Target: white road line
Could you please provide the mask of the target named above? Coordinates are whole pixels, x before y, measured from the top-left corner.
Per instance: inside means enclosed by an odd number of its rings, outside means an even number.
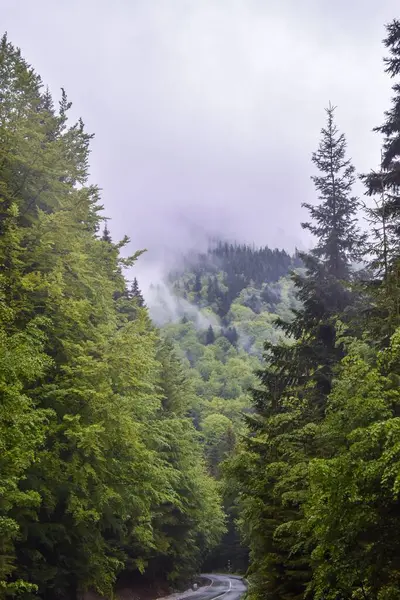
[[[198,590],[193,592],[193,594],[188,595],[190,596],[181,596],[175,599],[178,600],[183,600],[184,597],[188,598],[192,595],[195,597],[196,593],[202,591],[202,587],[201,586]],[[209,589],[217,580],[209,578],[210,577],[204,577],[204,578],[209,580],[210,582],[211,583],[207,586],[204,586],[204,589]],[[186,591],[185,593],[187,593]],[[214,600],[213,598],[212,600]]]
[[[229,589],[220,594],[216,596],[214,596],[209,600],[216,600],[222,597],[231,591],[232,584],[232,580],[230,578],[229,580]],[[204,589],[209,589],[214,583],[218,582],[218,579],[212,579],[210,584]],[[178,597],[177,600],[184,600],[185,596],[181,596],[183,597]],[[196,592],[194,592],[193,597],[194,595],[194,600],[195,600],[196,596]],[[190,596],[186,596],[187,600],[189,600]],[[200,592],[201,590],[202,589],[198,590]]]
[[[213,579],[215,580],[208,578],[210,577],[204,577],[207,579],[211,582],[208,586],[205,586],[205,589],[207,589],[211,587],[212,587],[212,586],[215,582],[217,580]]]
[[[211,600],[217,600],[217,598],[220,598],[225,595],[231,591],[232,583],[230,578],[229,580],[229,589],[226,591],[212,598]]]

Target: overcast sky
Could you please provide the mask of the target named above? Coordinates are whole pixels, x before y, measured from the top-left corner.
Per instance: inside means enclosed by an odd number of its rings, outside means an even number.
[[[132,238],[132,248],[147,247],[154,257],[165,247],[186,247],[212,232],[241,240],[289,248],[309,243],[298,223],[306,217],[300,203],[316,200],[311,181],[311,153],[316,147],[325,117],[324,108],[330,101],[337,106],[337,124],[347,135],[350,154],[359,173],[377,165],[381,140],[370,130],[382,122],[383,112],[389,106],[391,82],[382,69],[384,24],[400,15],[399,0],[4,0],[0,0],[0,21],[12,42],[19,46],[57,98],[61,86],[65,87],[75,109],[96,136],[91,161],[92,179],[100,185],[113,237],[120,238],[125,232]]]

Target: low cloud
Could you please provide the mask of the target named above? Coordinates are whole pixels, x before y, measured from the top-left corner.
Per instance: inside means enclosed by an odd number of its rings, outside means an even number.
[[[311,182],[311,152],[316,149],[329,100],[337,106],[338,127],[347,134],[349,150],[358,172],[364,172],[378,165],[380,138],[371,129],[381,123],[390,101],[390,81],[382,65],[384,24],[398,15],[398,0],[361,0],[329,2],[318,0],[173,0],[135,0],[93,0],[61,2],[50,0],[2,0],[0,10],[3,26],[56,95],[62,85],[73,102],[73,114],[82,116],[89,130],[96,134],[91,159],[92,179],[103,188],[103,198],[114,238],[130,235],[133,249],[146,247],[154,259],[172,248],[182,252],[193,245],[193,231],[199,239],[218,233],[232,239],[293,249],[310,243],[298,224],[306,218],[300,203],[316,201],[316,195]]]
[[[184,316],[192,321],[197,329],[202,330],[207,329],[210,325],[217,328],[219,325],[218,319],[213,315],[205,311],[201,311],[198,307],[192,304],[183,298],[176,296],[166,283],[160,283],[156,285],[150,285],[145,294],[145,299],[152,319],[156,325],[161,326],[171,322],[174,323],[180,322]]]

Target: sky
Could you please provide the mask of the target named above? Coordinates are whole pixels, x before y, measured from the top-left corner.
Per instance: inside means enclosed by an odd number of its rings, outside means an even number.
[[[194,246],[202,247],[210,234],[272,247],[304,248],[311,242],[299,224],[308,217],[300,203],[317,200],[310,177],[313,172],[311,153],[317,148],[320,130],[325,120],[324,109],[330,102],[336,106],[337,125],[347,136],[349,151],[358,173],[377,167],[381,140],[371,129],[382,122],[384,110],[389,107],[391,82],[383,67],[385,24],[400,15],[398,0],[169,0],[0,0],[0,20],[11,41],[21,49],[57,99],[63,86],[73,104],[74,115],[82,117],[89,131],[95,133],[91,159],[91,177],[102,189],[102,196],[114,240],[129,234],[132,249],[147,248],[150,262]]]

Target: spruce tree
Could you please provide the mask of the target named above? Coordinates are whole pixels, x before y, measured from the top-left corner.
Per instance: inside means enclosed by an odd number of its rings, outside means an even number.
[[[201,301],[201,292],[202,288],[201,275],[199,271],[196,271],[194,284],[192,289],[194,293],[194,299],[195,303],[199,304]]]
[[[313,179],[320,203],[316,206],[307,205],[312,221],[302,225],[317,237],[316,248],[301,256],[306,274],[294,274],[293,278],[302,307],[294,312],[292,322],[276,322],[291,339],[291,343],[267,344],[265,350],[267,366],[259,372],[260,387],[252,392],[256,415],[247,417],[250,433],[247,442],[247,454],[239,455],[236,467],[243,511],[242,521],[251,548],[251,568],[255,598],[288,599],[302,598],[310,578],[310,540],[303,534],[302,505],[306,496],[308,463],[319,451],[315,438],[315,426],[324,418],[327,398],[330,392],[335,368],[343,355],[343,347],[336,344],[336,317],[342,316],[352,301],[347,285],[352,276],[351,263],[358,257],[363,241],[355,222],[358,203],[350,191],[354,181],[354,168],[346,156],[346,139],[338,132],[334,122],[334,107],[327,108],[327,126],[322,129],[320,146],[311,159],[320,172]],[[259,532],[254,536],[255,526]]]
[[[112,241],[111,235],[109,230],[108,227],[107,222],[104,227],[102,237],[101,236],[102,241],[111,243]]]
[[[208,329],[207,329],[205,342],[207,346],[208,345],[213,344],[215,340],[215,336],[214,331],[212,325],[209,325]]]
[[[141,290],[140,290],[137,278],[135,277],[132,284],[131,289],[131,296],[134,298],[137,305],[138,306],[142,308],[145,305],[143,296]]]
[[[197,570],[202,552],[214,544],[223,527],[217,488],[206,474],[197,437],[189,420],[183,415],[188,397],[172,359],[170,377],[177,376],[170,387],[158,351],[160,341],[145,308],[140,309],[128,292],[123,269],[132,266],[140,252],[125,259],[119,254],[127,239],[115,244],[97,234],[102,220],[98,189],[88,183],[90,139],[82,121],[68,123],[69,102],[63,92],[59,110],[55,111],[48,91],[43,91],[40,79],[21,56],[5,37],[0,43],[0,136],[2,157],[0,168],[0,596],[38,597],[55,600],[81,597],[89,589],[111,598],[117,575],[128,566],[138,577],[150,561],[167,564],[164,576],[174,578],[181,563]],[[182,529],[178,526],[165,533],[170,507],[176,512],[174,518],[185,520],[185,545],[181,543]],[[180,413],[161,428],[159,422],[163,408]],[[165,381],[164,392],[169,402],[163,398],[159,378]]]
[[[392,334],[400,323],[400,295],[399,291],[400,271],[400,144],[400,83],[398,79],[400,72],[400,21],[394,19],[387,27],[387,35],[383,43],[389,51],[389,57],[385,58],[386,71],[392,79],[398,77],[392,88],[394,93],[391,109],[385,112],[385,123],[373,130],[383,135],[380,170],[362,176],[368,195],[374,198],[374,204],[365,206],[366,214],[372,228],[369,252],[372,257],[370,268],[371,274],[366,286],[372,301],[366,312],[368,317],[367,326],[376,342],[382,346],[388,345]]]
[[[383,125],[377,127],[373,130],[384,135],[384,139],[380,172],[373,172],[363,177],[369,194],[381,196],[383,191],[385,195],[385,206],[381,205],[377,210],[384,211],[387,222],[386,228],[391,244],[398,246],[391,250],[399,257],[398,244],[400,233],[400,169],[399,165],[400,155],[400,85],[397,81],[393,86],[394,96],[392,100],[392,108],[385,112],[386,119]],[[393,78],[400,75],[400,20],[394,19],[387,27],[387,35],[384,41],[384,45],[389,51],[389,57],[384,59],[386,67],[385,71]]]
[[[346,151],[347,143],[343,133],[339,133],[334,121],[334,115],[335,107],[330,105],[326,110],[327,116],[327,126],[321,130],[321,139],[318,150],[312,154],[312,161],[320,174],[312,177],[318,196],[319,204],[315,206],[304,202],[303,206],[310,212],[311,222],[302,223],[302,227],[310,231],[318,241],[311,251],[311,255],[319,260],[331,277],[339,281],[349,279],[351,263],[359,259],[363,245],[363,239],[358,229],[356,215],[360,204],[358,199],[352,195],[352,188],[355,182],[355,169],[350,159],[346,158]]]

